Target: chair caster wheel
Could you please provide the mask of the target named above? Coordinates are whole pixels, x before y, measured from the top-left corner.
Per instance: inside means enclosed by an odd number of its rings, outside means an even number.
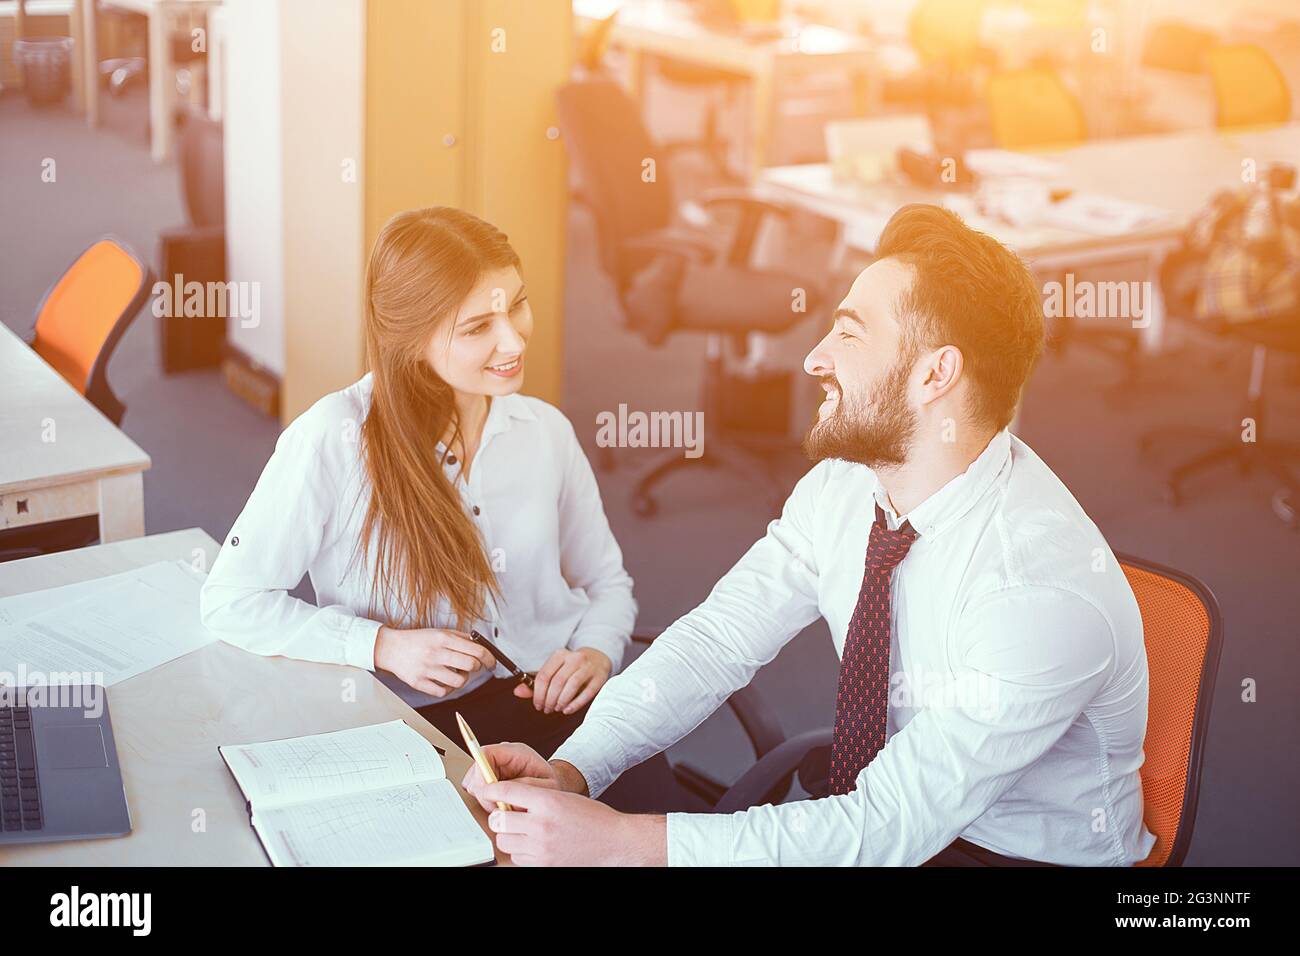
[[[648,518],[657,513],[658,508],[656,500],[648,494],[640,493],[633,495],[631,499],[631,508],[636,515],[642,518]]]
[[[1166,504],[1174,508],[1179,507],[1182,503],[1182,496],[1177,486],[1170,484],[1166,484],[1162,490],[1162,498]]]

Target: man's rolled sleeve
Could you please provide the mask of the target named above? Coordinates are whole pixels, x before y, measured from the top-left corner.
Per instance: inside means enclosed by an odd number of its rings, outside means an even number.
[[[574,766],[582,775],[587,784],[589,797],[596,798],[610,786],[628,764],[627,758],[617,737],[598,724],[584,726],[585,732],[572,734],[553,754],[552,760],[562,760]]]

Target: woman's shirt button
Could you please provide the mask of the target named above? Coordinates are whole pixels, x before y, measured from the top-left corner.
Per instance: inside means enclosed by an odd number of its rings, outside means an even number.
[[[446,460],[448,464],[455,465],[457,462],[457,458],[453,453],[447,456]]]
[[[479,505],[474,505],[472,509],[474,515],[477,516],[481,513]]]

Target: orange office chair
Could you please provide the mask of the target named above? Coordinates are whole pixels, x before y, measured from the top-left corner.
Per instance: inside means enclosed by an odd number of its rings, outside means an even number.
[[[1221,128],[1287,122],[1291,115],[1291,96],[1284,77],[1274,61],[1265,50],[1255,44],[1233,44],[1213,47],[1206,55],[1216,97],[1216,125]]]
[[[986,92],[994,140],[999,148],[1011,150],[1030,149],[1041,146],[1067,146],[1083,142],[1087,137],[1087,128],[1082,108],[1077,99],[1054,70],[1042,68],[1027,68],[996,73],[989,78]]]
[[[956,70],[968,70],[978,62],[982,55],[979,39],[981,22],[986,12],[983,4],[960,0],[919,0],[909,15],[907,28],[910,45],[924,64],[945,64]]]
[[[106,373],[108,362],[119,340],[150,295],[154,277],[149,267],[119,239],[105,236],[82,253],[47,292],[38,310],[31,346],[39,355],[115,424],[119,424],[126,408],[109,386]]]
[[[1217,601],[1205,585],[1183,573],[1126,555],[1117,556],[1137,599],[1143,620],[1149,672],[1149,706],[1144,763],[1141,770],[1146,825],[1158,840],[1142,866],[1181,866],[1189,847],[1197,808],[1202,759],[1222,641],[1222,623]]]
[[[1200,74],[1206,69],[1206,55],[1217,43],[1216,35],[1211,31],[1177,20],[1166,20],[1153,25],[1143,44],[1141,62],[1143,66],[1190,74]]]

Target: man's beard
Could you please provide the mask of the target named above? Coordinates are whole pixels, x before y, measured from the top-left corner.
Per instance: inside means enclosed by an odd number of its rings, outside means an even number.
[[[839,394],[836,407],[828,418],[814,422],[803,442],[804,453],[815,463],[827,459],[840,459],[877,468],[904,464],[918,426],[917,414],[906,403],[906,384],[911,362],[901,359],[879,382],[866,402],[851,401],[832,375],[823,378],[832,382]]]

